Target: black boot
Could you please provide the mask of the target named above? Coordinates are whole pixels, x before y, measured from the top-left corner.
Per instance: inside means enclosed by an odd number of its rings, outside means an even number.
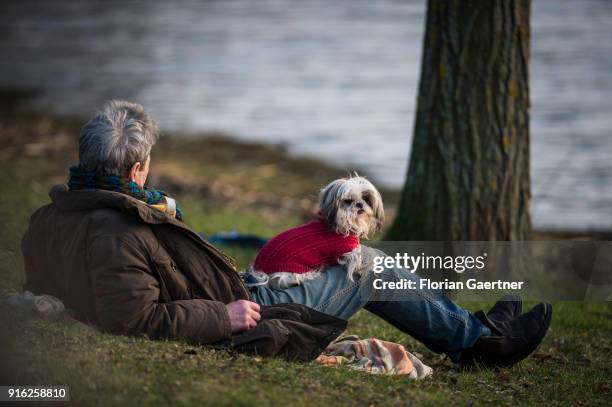
[[[465,367],[478,363],[488,367],[507,367],[517,363],[533,352],[542,341],[550,325],[552,314],[552,305],[545,303],[540,303],[526,313],[511,320],[505,321],[489,318],[482,313],[475,314],[492,332],[492,336],[482,336],[476,342],[473,348],[463,351],[461,357],[460,364]]]
[[[501,323],[512,320],[521,315],[522,311],[522,300],[518,295],[508,294],[499,299],[494,306],[489,311],[486,315],[481,311],[478,311],[475,315],[481,320],[484,318],[488,319],[490,323]]]

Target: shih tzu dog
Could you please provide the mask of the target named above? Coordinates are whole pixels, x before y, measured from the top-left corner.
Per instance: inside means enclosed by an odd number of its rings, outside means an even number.
[[[301,284],[303,281],[317,277],[327,267],[338,264],[345,265],[348,277],[352,282],[355,275],[361,272],[361,253],[360,238],[367,238],[369,234],[380,230],[383,226],[384,216],[383,202],[379,192],[370,181],[356,174],[347,178],[337,179],[322,189],[319,195],[319,218],[281,233],[267,242],[258,254],[254,263],[248,272],[246,280],[248,285],[267,285],[272,288],[279,289]]]

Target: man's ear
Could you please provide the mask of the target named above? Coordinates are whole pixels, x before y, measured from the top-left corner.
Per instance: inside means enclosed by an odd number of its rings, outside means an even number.
[[[128,173],[128,179],[133,182],[137,181],[136,180],[136,175],[141,169],[142,164],[139,162],[137,162],[133,164]]]

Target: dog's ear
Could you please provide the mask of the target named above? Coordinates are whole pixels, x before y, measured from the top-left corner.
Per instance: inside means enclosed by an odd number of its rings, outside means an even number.
[[[332,228],[336,226],[336,218],[342,193],[343,186],[345,181],[342,178],[337,180],[333,181],[321,190],[319,194],[319,215],[326,220],[326,221]]]
[[[383,201],[381,196],[378,190],[372,185],[372,190],[370,191],[371,195],[371,200],[372,204],[373,216],[376,222],[375,227],[375,231],[379,231],[383,228],[385,217]]]

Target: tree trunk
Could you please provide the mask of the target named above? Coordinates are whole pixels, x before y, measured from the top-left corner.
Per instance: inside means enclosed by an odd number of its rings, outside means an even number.
[[[387,236],[387,240],[528,240],[531,232],[529,209],[530,193],[529,137],[529,97],[528,74],[530,28],[530,0],[429,0],[418,103],[413,145],[407,177],[396,219]]]

